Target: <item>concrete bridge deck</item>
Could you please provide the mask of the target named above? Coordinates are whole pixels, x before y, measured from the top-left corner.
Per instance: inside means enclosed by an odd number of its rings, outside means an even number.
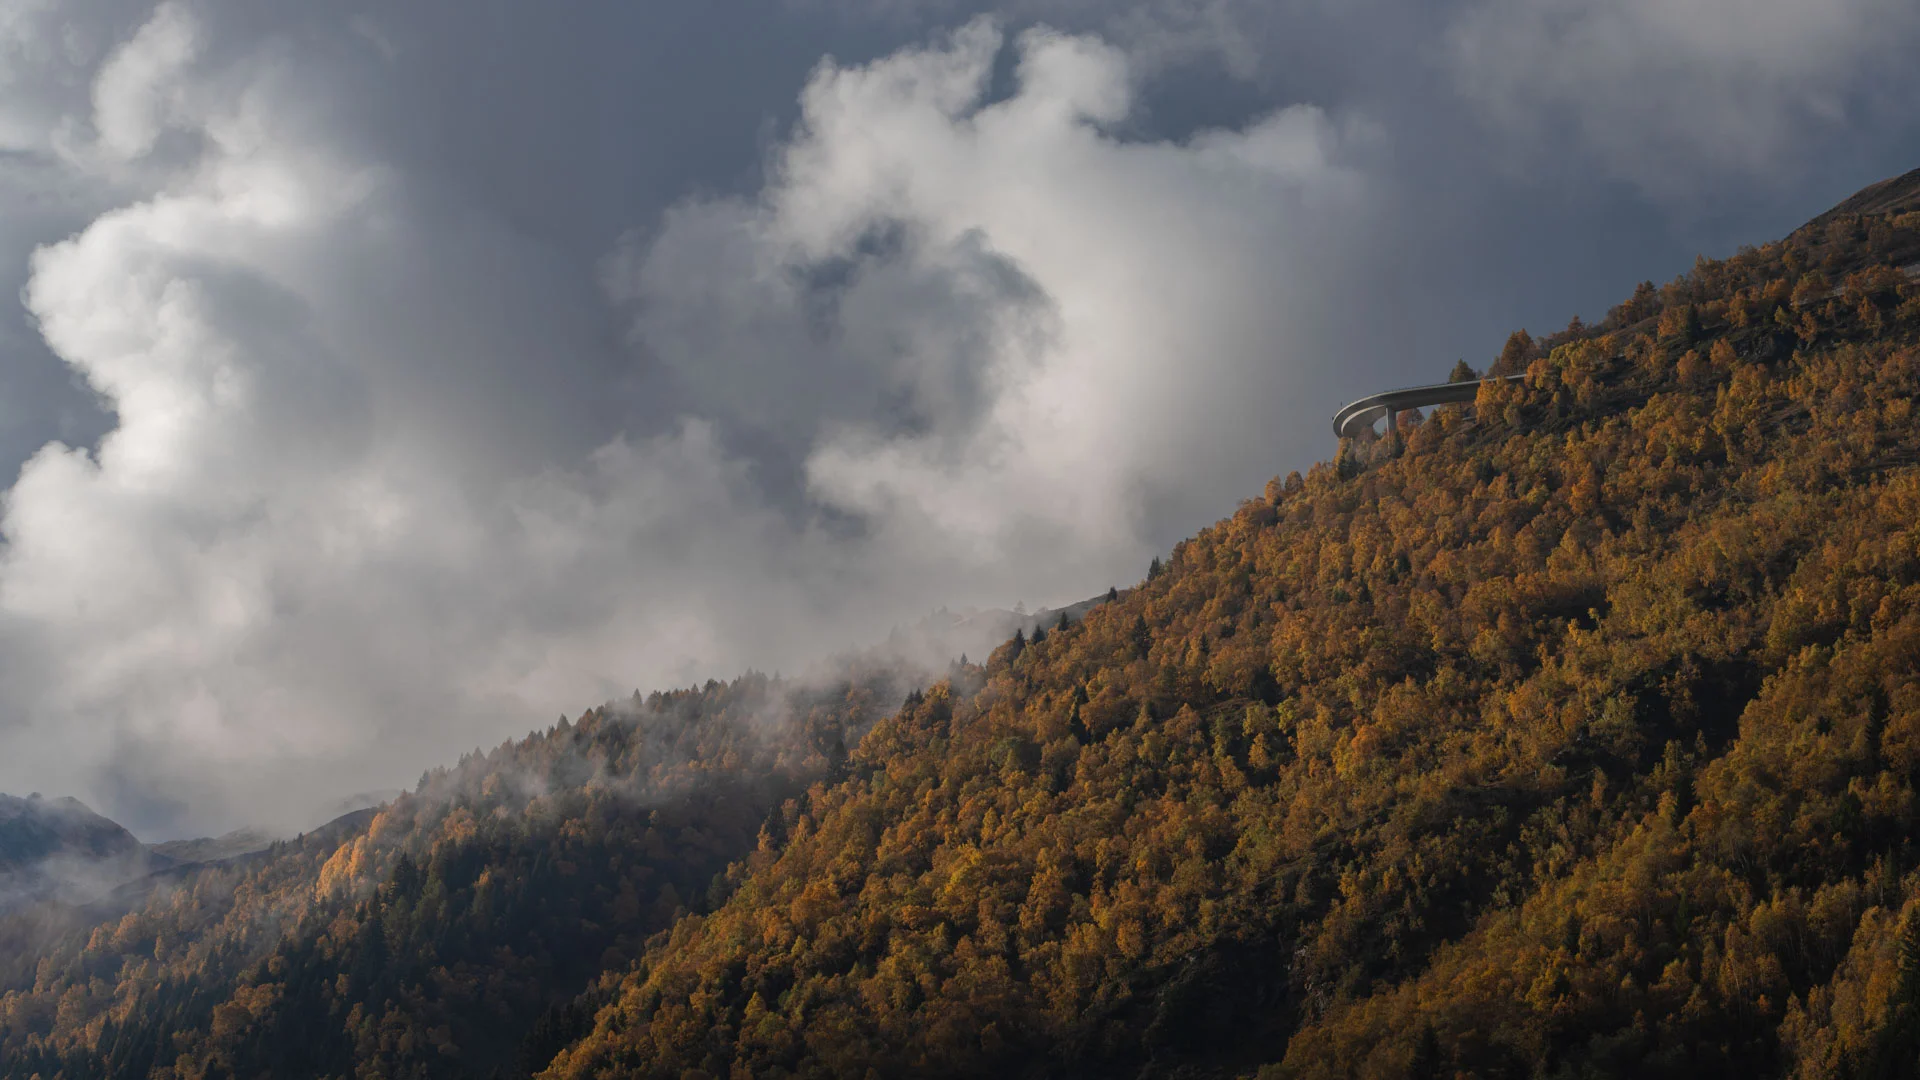
[[[1510,375],[1468,381],[1401,388],[1364,397],[1348,404],[1333,415],[1333,427],[1337,437],[1366,439],[1375,436],[1374,426],[1383,418],[1388,418],[1390,431],[1395,414],[1402,411],[1442,404],[1474,401],[1483,382],[1511,382],[1523,379],[1525,375]]]

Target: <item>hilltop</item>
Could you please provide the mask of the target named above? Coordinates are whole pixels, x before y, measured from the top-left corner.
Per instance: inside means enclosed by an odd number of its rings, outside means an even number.
[[[1900,1076],[1920,1054],[1920,431],[1912,415],[1920,381],[1920,224],[1911,176],[1869,189],[1787,238],[1640,288],[1598,324],[1510,339],[1490,369],[1526,375],[1267,488],[1184,543],[1139,586],[922,685],[879,662],[809,684],[758,676],[612,703],[439,771],[364,820],[183,877],[113,914],[0,919],[0,942],[55,939],[39,962],[0,962],[0,1074],[27,1076],[1242,1076]]]
[[[1902,214],[1920,211],[1920,168],[1904,174],[1870,185],[1811,222],[1809,228],[1824,228],[1833,222],[1851,218],[1870,218],[1889,219]]]
[[[81,900],[167,864],[167,859],[152,857],[144,845],[123,828],[72,797],[45,799],[36,794],[24,799],[0,793],[0,911],[45,899]]]
[[[159,878],[175,880],[201,864],[226,862],[266,851],[285,837],[248,826],[221,835],[143,844],[129,830],[72,797],[43,798],[37,793],[23,799],[0,793],[0,912],[47,902],[110,908],[127,897],[148,895]],[[405,793],[397,791],[373,791],[345,797],[323,808],[314,831],[331,835],[350,819],[370,819],[368,811]]]

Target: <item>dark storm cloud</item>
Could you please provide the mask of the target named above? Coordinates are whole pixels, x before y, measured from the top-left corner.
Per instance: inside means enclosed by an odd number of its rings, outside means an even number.
[[[0,787],[72,790],[157,832],[296,821],[341,792],[405,783],[422,767],[615,694],[756,667],[791,669],[942,605],[1068,602],[1136,577],[1150,554],[1326,450],[1325,415],[1342,397],[1487,357],[1511,327],[1598,314],[1636,281],[1780,231],[1916,149],[1899,109],[1912,21],[1870,0],[1820,8],[1492,0],[1460,5],[1029,0],[986,20],[962,4],[774,2],[746,5],[1,2],[0,262],[25,304],[5,330],[0,448],[20,470],[0,522]]]

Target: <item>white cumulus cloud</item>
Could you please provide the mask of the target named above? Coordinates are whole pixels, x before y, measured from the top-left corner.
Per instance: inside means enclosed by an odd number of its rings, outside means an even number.
[[[50,443],[24,464],[0,517],[0,645],[6,664],[3,787],[78,791],[156,829],[294,822],[341,791],[405,782],[416,769],[615,694],[757,667],[795,667],[945,604],[1070,601],[1133,578],[1155,546],[1216,514],[1324,441],[1314,370],[1343,325],[1333,295],[1368,203],[1367,131],[1304,106],[1171,142],[1117,134],[1139,103],[1129,56],[1096,39],[1031,29],[1018,38],[1012,91],[996,95],[991,74],[1008,43],[990,20],[865,65],[821,65],[800,93],[800,119],[755,195],[686,200],[612,250],[598,278],[632,330],[623,357],[550,279],[551,254],[358,136],[323,99],[327,72],[274,40],[252,49],[212,34],[193,10],[165,5],[100,58],[89,96],[59,122],[97,138],[64,167],[144,189],[33,256],[25,300],[48,347],[103,400],[112,427],[95,447]],[[618,384],[649,407],[609,413],[603,401]]]
[[[1020,36],[1013,94],[988,100],[1001,31],[979,20],[934,49],[907,51],[863,68],[823,67],[804,93],[802,125],[758,198],[694,203],[677,209],[645,252],[623,258],[625,295],[638,306],[637,334],[713,411],[806,443],[809,492],[913,548],[982,567],[1067,547],[1105,568],[1141,551],[1143,527],[1171,505],[1189,521],[1280,460],[1299,460],[1325,438],[1294,406],[1337,341],[1345,316],[1328,308],[1369,206],[1369,177],[1354,164],[1369,136],[1308,106],[1279,110],[1240,130],[1203,132],[1181,142],[1131,142],[1109,133],[1136,105],[1126,56],[1096,40],[1033,30]]]

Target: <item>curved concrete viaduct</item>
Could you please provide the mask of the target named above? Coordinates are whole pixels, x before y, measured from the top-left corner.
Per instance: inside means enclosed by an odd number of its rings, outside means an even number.
[[[1402,388],[1368,396],[1349,403],[1333,415],[1333,427],[1337,437],[1369,439],[1375,436],[1374,425],[1383,417],[1389,419],[1388,430],[1392,431],[1395,414],[1401,411],[1441,404],[1474,401],[1482,383],[1519,381],[1525,375],[1509,375],[1477,380]]]

